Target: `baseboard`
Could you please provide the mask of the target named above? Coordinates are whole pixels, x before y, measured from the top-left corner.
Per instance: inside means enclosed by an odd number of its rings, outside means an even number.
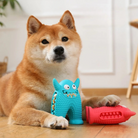
[[[103,96],[112,94],[119,95],[126,95],[127,91],[127,88],[113,88],[107,89],[109,88],[102,88],[104,89],[100,88],[102,89],[82,89],[83,92],[85,96]],[[138,88],[134,88],[132,91],[132,95],[138,95]]]

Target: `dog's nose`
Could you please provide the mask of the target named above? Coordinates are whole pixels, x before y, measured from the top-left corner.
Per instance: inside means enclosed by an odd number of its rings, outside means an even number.
[[[64,53],[64,48],[60,46],[57,46],[54,50],[55,54],[60,56],[61,55]]]

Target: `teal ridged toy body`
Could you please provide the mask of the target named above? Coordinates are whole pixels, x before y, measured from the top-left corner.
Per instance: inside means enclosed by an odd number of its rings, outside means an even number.
[[[72,81],[68,80],[64,80],[59,83],[58,83],[56,79],[53,79],[53,83],[55,90],[55,91],[52,98],[51,105],[51,114],[58,116],[61,116],[66,117],[67,114],[69,118],[69,123],[72,124],[83,124],[82,117],[82,108],[80,95],[78,89],[80,81],[79,78],[73,83]]]

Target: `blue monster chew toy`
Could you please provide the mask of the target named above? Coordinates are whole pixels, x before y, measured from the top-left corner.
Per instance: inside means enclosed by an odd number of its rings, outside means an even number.
[[[78,89],[80,81],[78,77],[74,84],[72,81],[68,80],[63,80],[59,84],[55,78],[53,79],[53,83],[55,90],[55,91],[52,98],[51,105],[51,114],[58,116],[61,116],[66,117],[67,113],[69,118],[69,123],[72,124],[83,124],[82,117],[82,108],[80,95]]]

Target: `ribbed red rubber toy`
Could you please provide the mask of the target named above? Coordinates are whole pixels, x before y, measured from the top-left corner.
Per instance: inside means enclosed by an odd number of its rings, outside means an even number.
[[[130,117],[135,115],[136,113],[125,107],[118,105],[119,106],[111,107],[107,107],[107,106],[95,108],[91,108],[90,106],[86,106],[86,119],[87,123],[92,124],[92,123],[105,124],[116,124],[121,123],[127,121]]]

